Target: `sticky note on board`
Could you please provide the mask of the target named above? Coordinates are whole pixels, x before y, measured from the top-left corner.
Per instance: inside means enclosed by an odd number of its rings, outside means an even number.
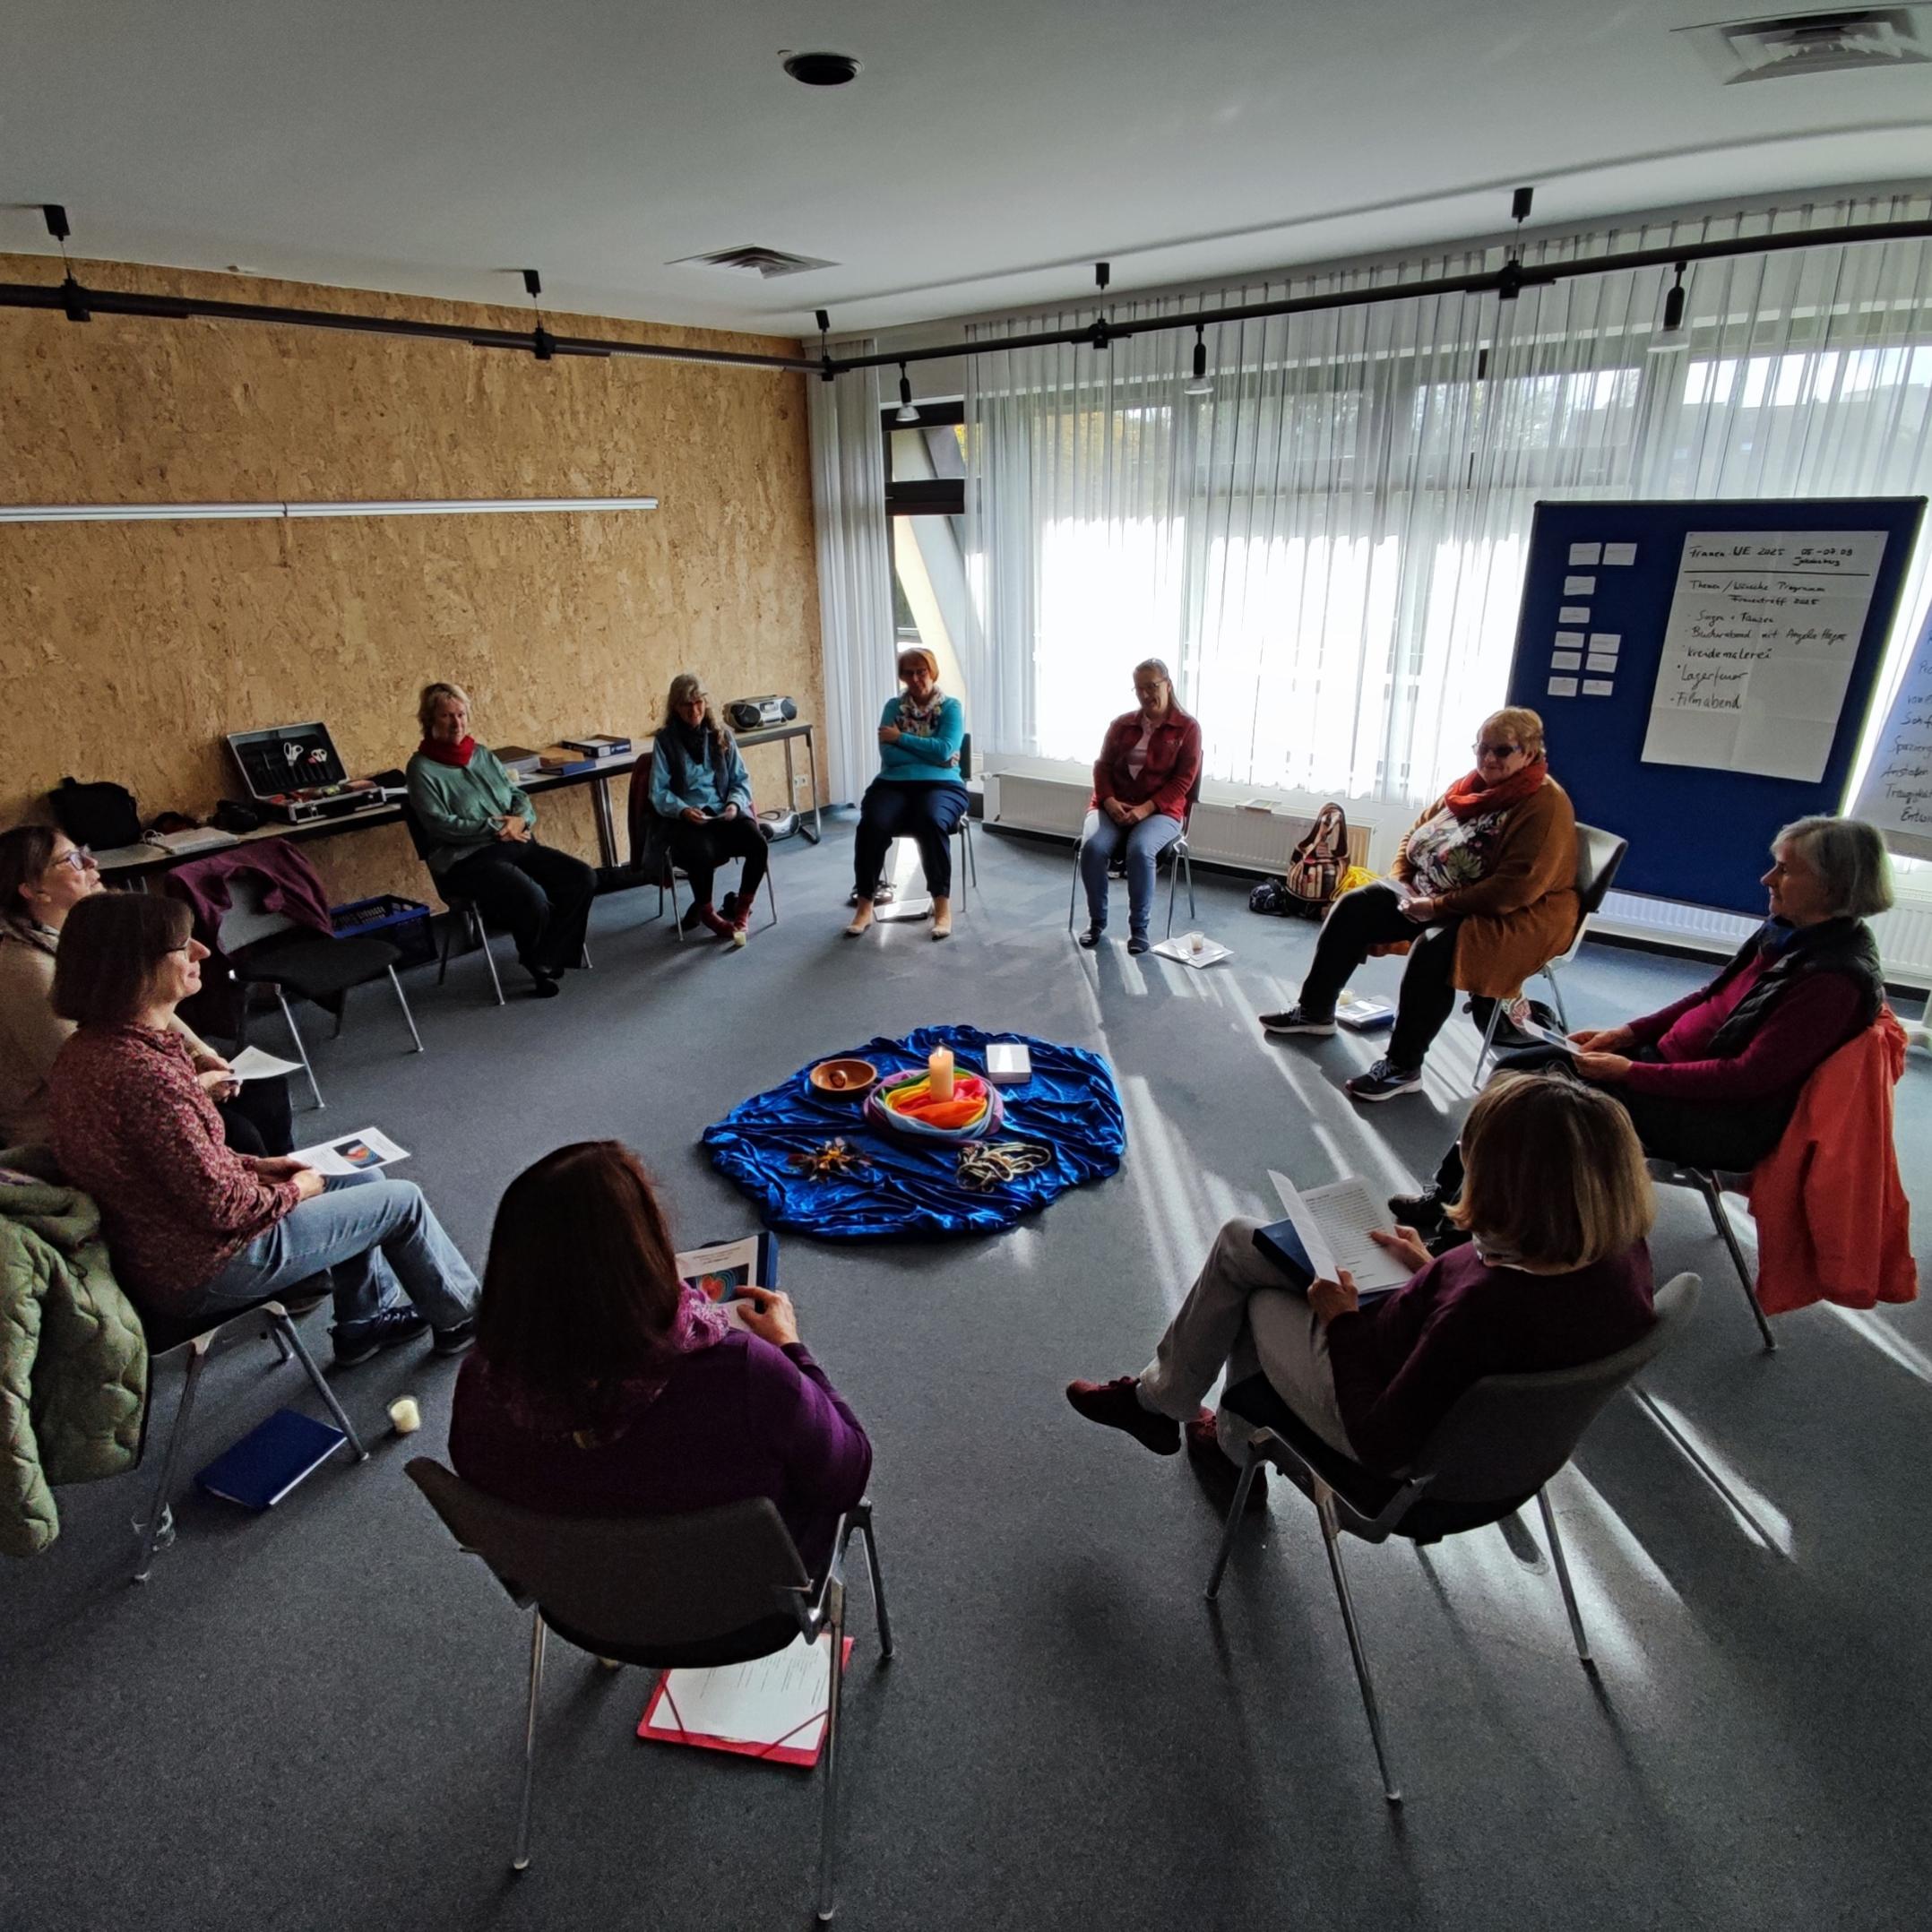
[[[1555,634],[1554,643],[1555,648],[1581,650],[1585,648],[1585,637],[1583,632],[1576,631],[1559,630]]]
[[[1595,578],[1591,576],[1566,576],[1564,582],[1562,594],[1565,597],[1590,597],[1595,593]]]
[[[1613,683],[1608,679],[1599,680],[1585,678],[1582,685],[1583,694],[1592,696],[1609,696],[1613,691]]]
[[[1617,653],[1604,653],[1591,652],[1588,656],[1584,668],[1591,672],[1615,672],[1617,665]]]
[[[1600,543],[1584,543],[1579,542],[1569,545],[1567,560],[1570,565],[1596,565],[1602,555],[1603,546]]]
[[[1583,652],[1558,651],[1552,653],[1551,668],[1557,671],[1576,671],[1582,668]]]
[[[1620,645],[1620,634],[1591,633],[1589,637],[1588,649],[1593,651],[1616,652]]]
[[[1604,544],[1601,561],[1605,566],[1627,566],[1635,565],[1638,546],[1634,542],[1616,542]]]
[[[1548,694],[1551,696],[1574,698],[1577,695],[1578,681],[1575,677],[1551,677],[1548,681]]]
[[[1590,620],[1590,609],[1588,606],[1564,606],[1558,610],[1557,620],[1562,625],[1587,625]]]

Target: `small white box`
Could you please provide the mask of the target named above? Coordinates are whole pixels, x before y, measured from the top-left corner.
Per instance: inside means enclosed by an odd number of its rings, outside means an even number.
[[[987,1077],[994,1084],[1005,1086],[1024,1083],[1031,1078],[1030,1050],[1025,1045],[1013,1042],[989,1042],[986,1050]]]

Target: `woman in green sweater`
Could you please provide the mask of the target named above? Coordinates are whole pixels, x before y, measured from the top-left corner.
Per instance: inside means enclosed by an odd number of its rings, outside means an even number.
[[[509,928],[539,998],[556,995],[561,972],[581,964],[596,875],[583,861],[535,841],[536,808],[495,755],[468,734],[468,695],[455,685],[439,681],[425,686],[418,709],[424,739],[407,768],[409,803],[429,842],[427,863],[440,885],[471,900],[487,922]]]

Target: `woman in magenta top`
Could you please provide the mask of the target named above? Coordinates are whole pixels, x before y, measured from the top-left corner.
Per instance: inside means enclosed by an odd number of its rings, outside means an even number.
[[[1079,867],[1087,898],[1091,924],[1078,942],[1086,948],[1098,946],[1108,922],[1109,867],[1123,854],[1129,892],[1129,952],[1146,952],[1158,855],[1182,834],[1192,789],[1201,773],[1202,739],[1199,723],[1177,703],[1169,671],[1162,660],[1150,659],[1134,668],[1133,683],[1139,708],[1112,720],[1094,766],[1094,785],[1079,850]]]
[[[1141,1376],[1069,1384],[1068,1401],[1084,1419],[1125,1431],[1157,1453],[1172,1453],[1185,1444],[1220,1502],[1228,1499],[1254,1428],[1229,1410],[1212,1416],[1199,1404],[1220,1375],[1230,1388],[1258,1373],[1305,1424],[1338,1452],[1389,1476],[1408,1471],[1462,1394],[1482,1377],[1573,1368],[1618,1352],[1641,1339],[1654,1321],[1647,1235],[1655,1213],[1652,1184],[1628,1117],[1608,1096],[1577,1083],[1514,1076],[1494,1081],[1475,1101],[1464,1129],[1469,1185],[1453,1216],[1470,1243],[1434,1260],[1410,1227],[1376,1234],[1376,1240],[1415,1271],[1405,1285],[1364,1306],[1349,1274],[1304,1286],[1254,1245],[1255,1221],[1231,1220]]]
[[[1498,1067],[1515,1072],[1570,1072],[1613,1094],[1630,1115],[1643,1145],[1654,1157],[1714,1170],[1747,1172],[1778,1144],[1809,1076],[1824,1059],[1874,1023],[1885,997],[1878,950],[1865,920],[1893,902],[1889,862],[1877,830],[1854,818],[1809,817],[1784,827],[1773,843],[1772,867],[1764,876],[1771,916],[1711,982],[1659,1011],[1614,1028],[1573,1033],[1574,1056],[1551,1046],[1502,1056]],[[1390,1201],[1396,1217],[1435,1237],[1461,1185],[1461,1159],[1453,1146],[1425,1194]]]
[[[648,1177],[633,1151],[608,1140],[563,1147],[513,1180],[497,1210],[479,1313],[478,1346],[457,1384],[450,1431],[450,1460],[464,1479],[505,1502],[564,1516],[677,1514],[763,1496],[773,1501],[806,1564],[815,1571],[828,1559],[838,1517],[863,1497],[871,1466],[871,1446],[858,1419],[803,1345],[789,1297],[772,1289],[748,1289],[734,1320],[678,1279],[672,1240]]]

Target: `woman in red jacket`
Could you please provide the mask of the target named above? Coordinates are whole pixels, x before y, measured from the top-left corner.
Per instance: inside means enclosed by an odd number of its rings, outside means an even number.
[[[1109,867],[1124,850],[1129,893],[1129,953],[1145,953],[1158,854],[1182,834],[1190,792],[1201,771],[1202,742],[1199,723],[1176,703],[1170,677],[1162,660],[1148,659],[1135,668],[1133,680],[1139,708],[1113,720],[1093,770],[1094,787],[1082,832],[1079,865],[1087,896],[1091,924],[1078,943],[1090,949],[1098,945],[1107,925]]]
[[[1157,1453],[1172,1454],[1185,1444],[1220,1501],[1229,1497],[1253,1427],[1226,1410],[1218,1418],[1198,1405],[1220,1374],[1230,1386],[1258,1372],[1303,1422],[1336,1451],[1389,1476],[1406,1471],[1461,1396],[1482,1377],[1576,1367],[1627,1348],[1652,1324],[1652,1276],[1646,1238],[1655,1213],[1652,1184],[1628,1117],[1609,1096],[1576,1083],[1516,1076],[1495,1080],[1474,1102],[1463,1132],[1469,1182],[1453,1217],[1471,1241],[1436,1260],[1406,1226],[1374,1238],[1415,1272],[1406,1285],[1363,1307],[1349,1273],[1303,1287],[1254,1246],[1255,1221],[1226,1223],[1199,1277],[1140,1376],[1068,1384],[1068,1402],[1084,1419],[1126,1432]]]

